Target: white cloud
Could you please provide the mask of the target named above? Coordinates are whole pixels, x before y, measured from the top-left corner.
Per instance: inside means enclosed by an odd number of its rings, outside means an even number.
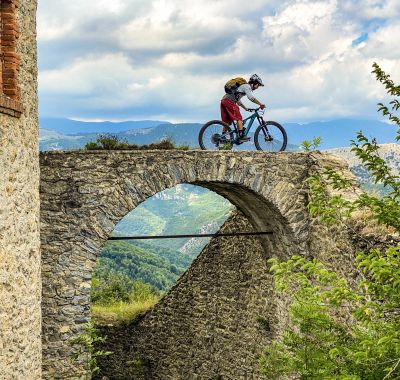
[[[371,20],[372,19],[381,19],[385,20],[390,19],[397,19],[400,15],[400,4],[398,0],[352,0],[350,1],[343,1],[342,4],[343,12],[351,15],[355,19]]]
[[[89,96],[100,91],[108,91],[109,94],[113,93],[118,88],[126,83],[126,78],[135,78],[135,72],[128,62],[127,58],[120,54],[110,55],[99,57],[93,57],[89,56],[77,59],[68,66],[51,70],[41,72],[39,76],[40,89],[48,94],[84,95]]]
[[[186,75],[182,75],[178,78],[167,69],[160,67],[155,75],[152,67],[137,67],[124,54],[119,53],[99,57],[89,56],[82,59],[78,59],[70,65],[59,69],[49,70],[39,73],[40,90],[48,96],[57,96],[64,95],[66,99],[84,99],[87,107],[93,109],[99,108],[112,110],[127,107],[138,107],[148,104],[155,104],[182,107],[195,107],[207,105],[213,92],[209,87],[216,89],[221,86],[221,82],[216,85],[209,77]]]
[[[387,26],[383,26],[376,31],[375,33],[371,34],[368,41],[363,48],[364,54],[381,60],[386,59],[398,61],[400,57],[399,48],[400,24],[400,20],[397,20]]]
[[[255,95],[270,105],[270,115],[285,120],[304,121],[308,119],[351,116],[358,117],[375,114],[374,104],[384,96],[384,91],[370,73],[372,64],[375,60],[399,79],[400,55],[396,44],[400,29],[399,20],[393,15],[400,15],[399,1],[345,0],[294,0],[285,2],[258,0],[246,3],[241,0],[205,0],[201,2],[189,2],[185,0],[116,0],[111,3],[104,0],[87,0],[82,3],[64,0],[53,2],[42,0],[39,11],[39,54],[49,54],[48,59],[40,58],[47,65],[40,73],[40,95],[47,102],[41,102],[42,113],[73,112],[75,116],[98,118],[98,114],[115,119],[119,113],[143,115],[150,112],[174,119],[204,120],[207,114],[217,115],[224,82],[232,76],[242,75],[247,76],[255,72],[262,76],[267,85]],[[369,37],[354,47],[353,42],[363,35]]]
[[[277,56],[281,62],[287,60],[300,63],[301,62],[319,60],[323,56],[342,53],[349,48],[354,37],[351,32],[347,31],[343,34],[343,25],[337,27],[334,17],[337,8],[336,1],[321,1],[315,2],[299,1],[284,8],[281,13],[263,19],[263,36],[270,43],[273,54]]]
[[[254,20],[241,19],[235,15],[228,15],[218,12],[224,2],[213,2],[207,1],[192,3],[182,1],[154,0],[148,14],[135,18],[126,25],[122,25],[116,33],[121,48],[137,50],[190,51],[199,47],[209,45],[210,41],[255,30]]]

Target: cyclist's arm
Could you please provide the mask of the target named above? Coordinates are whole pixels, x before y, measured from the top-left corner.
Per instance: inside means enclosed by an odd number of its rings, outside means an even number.
[[[248,111],[248,108],[239,100],[238,99],[237,104],[245,110]]]
[[[259,105],[262,109],[265,108],[265,105],[256,99],[253,95],[253,93],[250,87],[251,86],[244,86],[244,88],[243,88],[248,99],[254,103]]]
[[[257,104],[261,107],[261,109],[265,108],[265,105],[259,101],[255,98],[252,99],[254,100],[250,100],[254,103]]]

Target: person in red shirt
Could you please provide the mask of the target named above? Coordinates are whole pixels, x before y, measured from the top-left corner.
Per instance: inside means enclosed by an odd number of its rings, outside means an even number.
[[[253,95],[253,91],[264,85],[260,77],[256,73],[250,77],[249,82],[239,86],[232,94],[225,94],[221,101],[221,120],[229,125],[234,121],[236,121],[239,134],[240,141],[248,141],[250,138],[244,136],[243,120],[242,116],[240,112],[239,106],[248,112],[248,108],[241,102],[241,98],[246,95],[248,99],[254,103],[259,105],[262,110],[266,106],[256,99]],[[226,132],[225,130],[222,132]]]

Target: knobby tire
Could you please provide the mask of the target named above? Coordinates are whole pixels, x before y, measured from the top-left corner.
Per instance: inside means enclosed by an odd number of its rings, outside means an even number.
[[[254,142],[257,150],[264,151],[268,151],[272,152],[283,151],[287,148],[287,135],[285,130],[279,123],[272,121],[268,121],[258,126],[254,134]],[[264,127],[271,127],[268,131],[275,136],[272,136],[276,138],[275,142],[269,142],[265,140],[265,132]]]
[[[219,150],[223,148],[218,145],[214,144],[211,139],[214,134],[221,134],[224,127],[229,131],[226,135],[228,139],[225,145],[231,149],[233,144],[233,133],[231,128],[228,124],[223,122],[219,120],[212,120],[203,125],[199,133],[198,140],[200,148],[204,150]]]

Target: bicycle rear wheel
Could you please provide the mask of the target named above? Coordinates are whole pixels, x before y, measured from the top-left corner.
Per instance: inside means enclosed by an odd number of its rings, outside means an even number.
[[[198,138],[199,144],[201,149],[206,150],[228,150],[232,149],[234,138],[234,134],[232,128],[228,124],[218,120],[212,120],[203,125],[200,130]]]
[[[285,151],[287,144],[287,136],[286,132],[282,126],[278,123],[273,121],[268,121],[264,123],[259,125],[255,132],[254,136],[254,140],[257,150],[272,152]]]

